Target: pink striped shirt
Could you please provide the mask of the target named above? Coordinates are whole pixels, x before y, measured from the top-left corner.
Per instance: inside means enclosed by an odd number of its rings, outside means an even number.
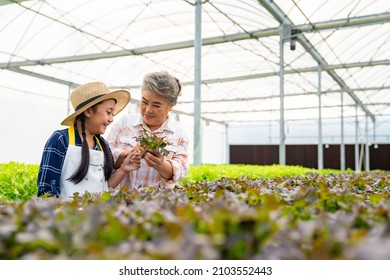
[[[161,127],[153,132],[160,137],[165,137],[172,145],[165,147],[170,153],[164,158],[171,163],[173,168],[173,176],[172,180],[167,180],[161,177],[155,169],[147,165],[145,161],[141,159],[141,168],[137,170],[129,172],[121,182],[119,186],[128,186],[132,189],[142,186],[160,186],[165,187],[173,185],[185,177],[189,171],[188,156],[188,146],[189,140],[185,131],[177,125],[177,123],[169,116]],[[142,129],[150,130],[139,114],[137,115],[125,114],[114,123],[107,138],[109,144],[115,161],[123,150],[130,151],[138,144],[134,138],[140,136]]]

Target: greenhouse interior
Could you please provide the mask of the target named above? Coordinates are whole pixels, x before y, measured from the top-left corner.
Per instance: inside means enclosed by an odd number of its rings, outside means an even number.
[[[115,0],[111,1],[95,0],[84,1],[74,0],[0,0],[0,98],[2,106],[0,123],[2,128],[0,163],[13,161],[38,164],[46,141],[53,131],[61,128],[61,120],[73,111],[68,95],[79,85],[93,81],[102,81],[112,89],[128,89],[131,93],[131,103],[119,114],[138,113],[142,78],[148,72],[165,70],[177,77],[183,85],[182,94],[170,115],[188,132],[191,145],[190,162],[195,165],[206,164],[267,164],[296,165],[321,169],[327,168],[361,170],[390,170],[390,8],[388,0],[316,0],[244,0],[240,1],[220,0]]]
[[[339,278],[362,280],[387,274],[390,258],[390,0],[39,0],[0,0],[0,225],[0,273],[3,278],[76,279],[195,279],[256,277],[279,280],[297,277],[301,280]],[[181,87],[181,95],[170,87],[167,96],[144,86],[148,73],[166,71],[177,89]],[[110,90],[100,88],[82,100],[79,89],[92,82],[103,82]]]

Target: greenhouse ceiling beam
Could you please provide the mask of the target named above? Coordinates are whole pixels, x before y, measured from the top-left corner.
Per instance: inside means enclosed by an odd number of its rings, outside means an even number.
[[[222,99],[202,100],[202,103],[219,103],[230,102],[251,101],[262,100],[276,98],[280,98],[279,94],[273,94],[275,95],[270,95],[258,97],[241,98],[231,99]],[[379,87],[373,87],[357,88],[349,89],[354,92],[369,91],[378,91],[383,90],[390,89],[390,86],[383,86]],[[294,97],[308,95],[315,95],[319,93],[317,91],[313,91],[311,92],[303,92],[290,94],[286,94],[285,96],[286,98],[290,97]],[[344,90],[338,89],[336,90],[329,90],[321,91],[322,94],[337,93],[344,92]],[[181,101],[180,104],[193,103],[193,101]]]
[[[250,75],[237,76],[224,78],[210,79],[203,79],[201,84],[208,84],[230,82],[246,80],[263,78],[275,76],[279,76],[279,71],[272,72],[262,73]],[[351,68],[358,67],[368,67],[377,66],[390,65],[390,60],[380,60],[378,61],[371,61],[352,63],[328,65],[322,67],[323,70],[334,70]],[[8,63],[4,63],[4,65],[0,63],[0,68],[40,78],[41,74],[19,68],[19,66],[8,67],[4,66]],[[293,74],[309,72],[314,72],[318,71],[318,67],[308,67],[302,68],[289,70],[285,70],[285,74]],[[45,80],[52,79],[52,81],[57,82],[57,79],[49,76],[43,75]],[[69,85],[70,82],[59,79],[57,83]],[[183,82],[182,85],[184,86],[189,85],[193,85],[193,81],[188,82]],[[135,85],[133,86],[124,86],[131,88],[139,88],[139,85]]]
[[[284,24],[292,26],[296,26],[282,10],[271,0],[257,0],[280,24]],[[375,122],[375,116],[353,92],[349,89],[347,85],[339,75],[333,70],[325,70],[341,88],[347,92],[359,107],[363,109],[370,118]],[[307,39],[302,33],[296,38],[304,48],[317,62],[321,67],[325,67],[329,65],[326,61],[312,44]]]
[[[230,82],[246,80],[263,78],[277,76],[279,75],[279,71],[275,71],[273,72],[269,72],[250,75],[236,76],[224,78],[208,79],[203,79],[201,84],[208,84]],[[362,67],[360,68],[366,67],[390,65],[390,60],[381,60],[377,61],[372,61],[352,63],[341,64],[331,65],[327,65],[322,68],[324,70],[335,70],[351,68],[358,67]],[[285,70],[284,74],[296,74],[308,72],[317,72],[319,67],[315,67],[311,67],[294,69],[290,70]],[[193,85],[193,81],[189,81],[187,82],[182,82],[183,86]],[[140,88],[139,84],[132,86],[124,86],[131,88]],[[342,92],[346,90],[344,90],[337,92]]]
[[[29,71],[16,67],[14,68],[10,68],[6,70],[12,71],[17,73],[26,75],[52,82],[60,84],[69,86],[74,88],[80,85],[69,81],[45,75],[30,71]]]
[[[237,110],[231,111],[225,110],[227,111],[208,111],[202,110],[202,114],[212,115],[223,114],[230,114],[230,115],[234,114],[251,113],[272,112],[277,112],[281,109],[278,108],[274,108],[276,109],[264,109],[242,110]],[[310,106],[306,107],[295,107],[291,108],[285,107],[285,111],[295,111],[310,110],[314,109],[318,110],[318,106]],[[355,108],[357,106],[354,104],[345,104],[343,105],[329,105],[323,106],[320,108],[325,109],[330,109],[344,107],[351,107]],[[368,103],[365,105],[372,106],[386,106],[384,107],[390,106],[390,103],[386,103],[380,102],[382,103]]]
[[[189,117],[194,117],[194,114],[191,112],[181,111],[183,110],[172,109],[172,113],[182,115],[191,116]],[[224,125],[228,124],[226,122],[217,120],[211,118],[203,117],[202,115],[201,120],[208,122],[218,123],[219,124]],[[140,100],[132,97],[130,101],[131,103],[138,104],[140,103]],[[111,86],[110,88],[112,88]]]
[[[70,86],[74,88],[78,86],[78,84],[65,80],[56,78],[49,76],[26,70],[15,67],[7,70],[30,76],[65,85]],[[278,72],[267,73],[252,75],[238,76],[229,78],[217,79],[202,80],[203,84],[221,83],[225,82],[241,80],[256,79],[278,75]],[[366,67],[376,65],[390,65],[390,60],[384,60],[382,61],[374,61],[335,65],[328,65],[327,68],[340,69],[344,66],[345,68],[360,67]],[[280,97],[277,95],[268,95],[268,96],[248,98],[241,98],[231,99],[202,101],[202,103],[222,102],[226,102],[249,101],[276,98]],[[390,86],[382,86],[380,87],[371,87],[348,89],[352,92],[361,91],[377,91],[386,89],[390,89]],[[290,74],[317,71],[315,67],[306,68],[291,70],[287,70],[284,74]],[[301,93],[287,94],[286,97],[299,96],[304,95],[317,94],[317,92],[303,92]],[[346,91],[342,89],[338,89],[336,90],[321,91],[325,94],[330,93],[338,93]],[[133,86],[112,87],[115,88],[140,88],[138,84]],[[182,86],[193,85],[193,82],[183,82]],[[183,101],[180,103],[193,103],[193,101]]]
[[[136,55],[142,55],[150,53],[161,52],[189,48],[193,48],[194,44],[193,40],[186,41],[153,46],[131,49],[126,49],[117,51],[62,57],[34,60],[7,62],[0,63],[0,69],[6,69],[15,67],[44,65],[63,63],[85,61]],[[309,32],[340,28],[378,24],[390,22],[390,12],[372,15],[324,22],[320,22],[311,24],[306,24],[294,26],[294,28],[301,30],[301,32]],[[279,36],[279,27],[271,28],[259,30],[251,32],[246,32],[207,38],[202,39],[202,44],[203,46],[220,44],[230,42],[273,36]]]
[[[60,79],[45,75],[17,68],[13,68],[11,69],[7,69],[7,70],[22,74],[27,75],[38,78],[48,81],[53,82],[64,85],[74,88],[78,87],[81,84],[74,83],[66,80]],[[201,117],[202,120],[210,122],[218,123],[226,126],[226,122],[221,121],[208,118],[204,117]],[[177,114],[186,115],[193,117],[193,112],[189,113],[187,112],[174,109],[172,112]],[[131,98],[130,102],[132,103],[139,104],[140,100],[135,99]]]
[[[210,79],[203,79],[202,82],[204,84],[208,84],[228,82],[263,78],[277,76],[279,75],[279,71],[272,72],[262,73],[250,75],[237,76],[224,78]],[[337,70],[358,67],[368,67],[377,66],[390,65],[390,60],[382,60],[378,61],[371,61],[363,62],[351,63],[332,65],[325,65],[321,68],[325,71]],[[319,67],[315,67],[311,67],[294,69],[290,70],[285,70],[283,74],[296,74],[308,72],[317,72]],[[182,85],[189,85],[193,84],[193,82],[183,82]]]
[[[248,120],[250,119],[242,120],[237,120],[237,118],[233,119],[228,119],[224,117],[225,122],[230,124],[231,125],[235,123],[266,123],[279,122],[279,119],[273,119],[269,120],[257,119],[259,120],[254,119]],[[311,117],[313,118],[289,118],[287,122],[304,121],[316,121],[319,119],[315,117]],[[336,116],[337,117],[324,117],[321,119],[326,120],[330,120],[334,119],[338,120],[340,118]],[[355,113],[352,115],[344,115],[344,118],[355,118]],[[390,116],[390,114],[382,114],[379,116],[386,116],[384,117]],[[359,115],[359,117],[364,117],[367,115]],[[279,136],[274,136],[275,138]]]
[[[189,117],[194,117],[194,114],[191,112],[181,111],[183,110],[172,109],[172,113],[182,115],[191,116]],[[208,122],[218,123],[219,124],[224,125],[228,124],[226,122],[217,120],[211,118],[203,117],[202,115],[201,120]],[[131,103],[138,104],[140,103],[140,100],[132,97],[130,101]],[[111,86],[110,88],[112,88]]]

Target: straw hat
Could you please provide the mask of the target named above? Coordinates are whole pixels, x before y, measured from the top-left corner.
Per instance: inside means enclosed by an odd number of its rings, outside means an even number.
[[[75,112],[62,121],[61,125],[65,125],[69,126],[73,124],[77,116],[96,104],[108,99],[116,99],[116,105],[115,114],[117,114],[127,105],[129,101],[131,96],[129,91],[124,89],[113,91],[111,92],[105,84],[101,82],[93,82],[82,85],[78,87],[72,92],[71,97],[71,102],[75,111]]]

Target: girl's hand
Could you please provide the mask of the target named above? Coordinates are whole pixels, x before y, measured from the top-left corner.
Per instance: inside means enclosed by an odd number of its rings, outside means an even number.
[[[125,150],[123,151],[122,151],[120,155],[118,157],[117,161],[115,163],[114,167],[115,169],[119,169],[127,156],[129,153],[129,152]]]
[[[140,167],[141,155],[139,151],[135,149],[134,149],[128,153],[125,158],[120,168],[124,171],[127,172],[139,169]]]

